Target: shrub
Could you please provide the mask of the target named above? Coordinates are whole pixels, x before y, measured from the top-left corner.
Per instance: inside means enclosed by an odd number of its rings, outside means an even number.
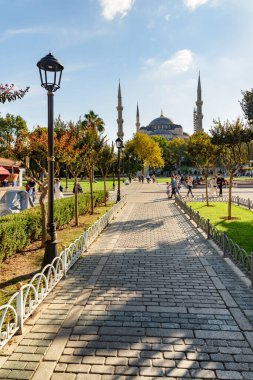
[[[31,243],[41,238],[41,221],[40,206],[35,206],[37,207],[21,212],[22,213],[8,215],[0,218],[0,262],[13,255],[24,248]],[[60,199],[55,201],[54,217],[57,228],[59,228],[70,222],[74,217],[74,197],[70,197],[68,198]],[[79,194],[79,214],[82,215],[88,212],[90,208],[90,194]],[[95,204],[102,204],[104,197],[103,191],[94,191]]]

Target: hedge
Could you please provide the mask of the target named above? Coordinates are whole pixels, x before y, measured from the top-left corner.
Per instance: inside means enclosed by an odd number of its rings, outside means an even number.
[[[0,263],[7,258],[17,253],[31,243],[41,238],[42,231],[41,230],[41,219],[40,206],[35,207],[17,214],[13,214],[2,217],[0,217]],[[57,228],[60,228],[71,221],[74,217],[74,197],[70,197],[68,198],[60,199],[55,201],[54,217]],[[88,212],[90,208],[90,194],[79,194],[79,215],[82,215]],[[95,204],[101,204],[104,200],[104,195],[103,191],[95,191],[94,196]]]

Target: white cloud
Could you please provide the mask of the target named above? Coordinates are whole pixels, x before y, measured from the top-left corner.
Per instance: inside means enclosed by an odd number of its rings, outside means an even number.
[[[44,34],[48,33],[48,30],[46,28],[40,27],[31,27],[31,28],[13,29],[8,29],[0,34],[0,41],[3,41],[13,36],[15,36],[25,34]]]
[[[127,15],[127,14],[131,9],[133,7],[134,3],[135,0],[99,0],[102,8],[102,14],[105,19],[109,21],[113,20],[114,18],[118,16],[122,18]]]
[[[215,6],[221,0],[184,0],[184,3],[186,7],[191,9],[193,11],[197,8],[205,4],[210,3],[210,4]]]
[[[173,70],[173,71],[178,72],[185,72],[192,68],[194,63],[194,55],[191,50],[186,49],[184,49],[177,52],[169,59],[165,61],[160,65],[161,69],[165,71],[165,72]]]

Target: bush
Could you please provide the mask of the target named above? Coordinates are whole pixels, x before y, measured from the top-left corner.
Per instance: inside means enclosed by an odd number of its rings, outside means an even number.
[[[0,217],[0,262],[13,255],[24,248],[31,243],[41,238],[41,220],[40,207],[36,205],[36,207],[17,214],[13,214],[2,217]],[[55,206],[54,215],[57,228],[59,228],[70,222],[74,217],[74,197],[67,198],[61,199],[55,201]],[[90,194],[79,194],[78,198],[79,200],[79,214],[82,215],[88,212],[90,208]],[[104,195],[102,191],[94,191],[95,204],[101,204],[104,199]]]

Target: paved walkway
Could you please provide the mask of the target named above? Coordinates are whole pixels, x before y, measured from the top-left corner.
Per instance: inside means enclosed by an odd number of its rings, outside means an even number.
[[[253,379],[253,329],[253,294],[214,249],[177,209],[172,200],[168,202],[160,185],[134,183],[126,189],[129,193],[127,206],[97,240],[87,254],[83,256],[50,296],[46,300],[41,309],[30,321],[26,332],[18,344],[12,344],[8,350],[12,350],[7,359],[0,356],[0,379],[64,380],[82,380],[173,379]]]

